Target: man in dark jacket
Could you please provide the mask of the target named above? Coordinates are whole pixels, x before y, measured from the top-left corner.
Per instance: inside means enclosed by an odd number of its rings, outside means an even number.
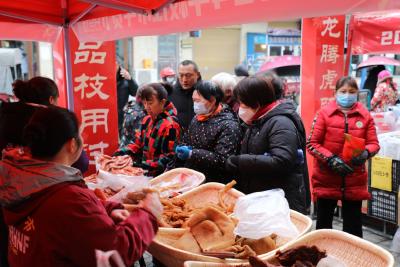
[[[117,66],[117,97],[118,119],[118,125],[119,133],[121,133],[124,117],[124,112],[123,110],[128,101],[129,97],[129,95],[134,96],[135,96],[138,88],[138,85],[135,80],[134,81],[128,71],[118,65]]]
[[[178,70],[178,81],[175,85],[172,92],[169,96],[169,100],[173,103],[178,112],[177,116],[178,116],[179,123],[185,132],[188,127],[195,114],[193,108],[193,103],[192,96],[196,83],[201,80],[201,76],[197,64],[193,61],[189,60],[185,60],[180,63]]]

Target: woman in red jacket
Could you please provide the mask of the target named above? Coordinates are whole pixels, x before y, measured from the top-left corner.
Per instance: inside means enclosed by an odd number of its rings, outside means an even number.
[[[317,229],[332,228],[333,215],[338,200],[342,200],[343,218],[343,231],[362,237],[362,230],[361,211],[362,201],[370,197],[367,186],[367,172],[365,166],[365,162],[380,150],[373,119],[368,111],[361,103],[357,102],[358,88],[356,81],[350,77],[343,77],[336,83],[336,100],[323,107],[315,117],[307,143],[307,149],[316,159],[312,176],[313,194],[317,201]],[[365,139],[365,150],[358,156],[352,158],[350,162],[346,162],[342,159],[345,133]]]
[[[140,258],[151,242],[157,230],[157,218],[162,214],[162,207],[157,194],[148,194],[142,204],[142,207],[129,214],[120,203],[102,202],[85,186],[80,171],[70,166],[81,154],[82,142],[79,132],[78,122],[75,114],[65,109],[51,107],[44,109],[37,109],[24,131],[24,139],[30,150],[30,154],[26,150],[15,148],[3,152],[3,159],[0,163],[0,203],[3,210],[5,221],[9,228],[9,242],[8,259],[11,267],[35,266],[49,267],[86,266],[96,266],[95,250],[107,251],[112,250],[118,251],[126,265],[130,266]]]

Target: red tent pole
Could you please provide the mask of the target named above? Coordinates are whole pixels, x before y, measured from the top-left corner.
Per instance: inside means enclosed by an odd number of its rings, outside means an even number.
[[[352,45],[353,32],[354,22],[354,15],[351,15],[350,21],[349,24],[348,32],[347,45],[347,49],[345,65],[344,74],[346,76],[350,75],[349,71],[351,62],[351,58],[352,54],[351,55]]]
[[[67,105],[69,110],[73,111],[74,109],[73,87],[72,70],[71,56],[70,52],[71,52],[70,40],[70,36],[69,35],[71,30],[66,24],[64,27],[63,25],[64,43],[64,49],[65,67],[66,75]]]

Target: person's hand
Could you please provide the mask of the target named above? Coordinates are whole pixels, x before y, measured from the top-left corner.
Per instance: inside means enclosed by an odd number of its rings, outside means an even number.
[[[120,68],[120,74],[123,78],[127,80],[131,80],[132,78],[129,72],[125,69],[121,67]]]
[[[239,156],[235,155],[233,156],[231,156],[226,160],[225,165],[225,169],[230,173],[236,173],[238,171],[239,167]]]
[[[328,165],[331,170],[341,176],[345,176],[354,172],[354,170],[343,161],[340,157],[336,156],[332,156],[328,161]]]
[[[351,161],[354,166],[360,166],[364,164],[368,160],[369,156],[369,152],[366,150],[364,150],[359,156],[353,157]]]
[[[176,154],[177,157],[182,160],[186,160],[190,158],[192,154],[192,148],[189,146],[177,146],[175,150]]]
[[[123,221],[129,217],[130,215],[129,211],[124,209],[115,209],[111,212],[110,216],[113,220],[113,221],[117,223]]]
[[[147,193],[145,198],[141,201],[140,206],[144,209],[148,211],[154,215],[157,219],[160,219],[163,212],[163,207],[160,201],[160,199],[158,193],[154,193]]]

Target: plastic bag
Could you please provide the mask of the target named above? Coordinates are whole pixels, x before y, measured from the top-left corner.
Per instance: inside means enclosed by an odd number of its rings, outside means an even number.
[[[153,188],[160,190],[160,196],[163,197],[173,197],[182,193],[190,190],[197,186],[197,181],[199,180],[197,176],[193,174],[179,173],[175,174],[172,178],[164,180],[152,185]]]
[[[281,189],[275,189],[266,191],[254,193],[240,197],[237,201],[234,211],[234,215],[239,221],[237,226],[234,231],[235,234],[245,238],[260,239],[274,233],[282,237],[293,238],[299,235],[299,233],[297,229],[290,219],[290,211],[288,203],[284,196],[284,191]]]
[[[390,251],[397,253],[400,253],[400,228],[398,228],[393,238]]]
[[[95,250],[96,259],[97,267],[110,267],[114,266],[119,267],[126,267],[119,253],[115,250],[105,252],[100,250]],[[112,266],[110,260],[112,259],[114,264]]]
[[[353,136],[345,133],[344,136],[343,156],[343,160],[346,162],[350,162],[353,157],[356,157],[360,155],[365,149],[365,139]]]

